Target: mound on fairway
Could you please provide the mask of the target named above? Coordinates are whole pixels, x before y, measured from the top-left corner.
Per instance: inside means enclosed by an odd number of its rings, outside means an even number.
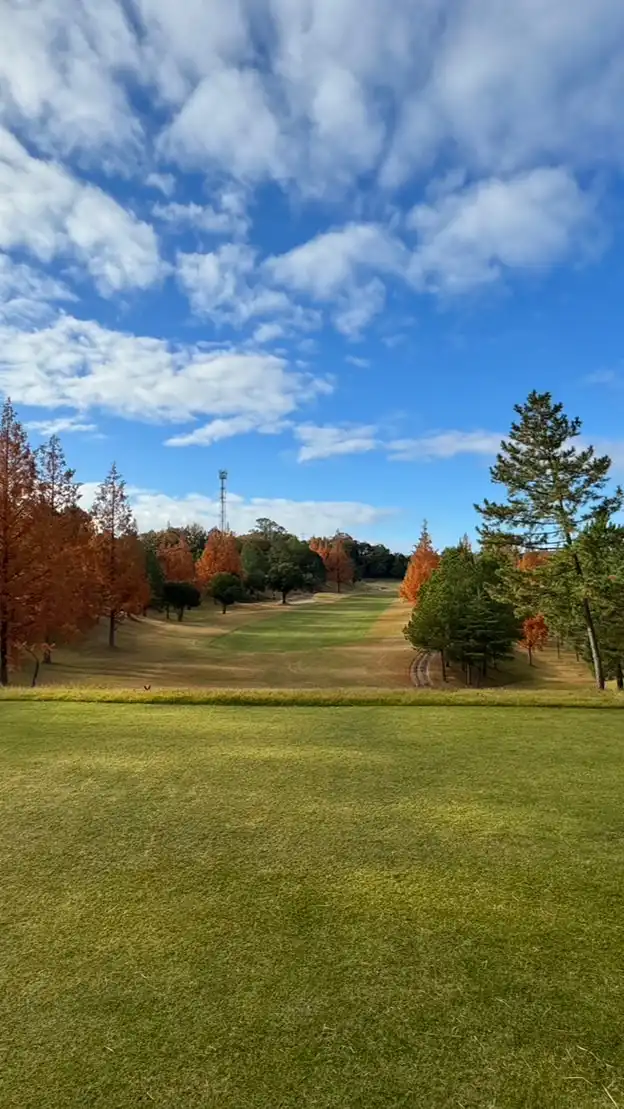
[[[2,891],[0,1023],[4,1053],[0,1082],[1,1109],[133,1109],[140,1105],[172,1109],[394,1109],[399,1106],[528,1109],[590,1109],[622,1103],[622,921],[624,753],[620,712],[539,709],[235,708],[38,704],[0,703],[0,848]]]

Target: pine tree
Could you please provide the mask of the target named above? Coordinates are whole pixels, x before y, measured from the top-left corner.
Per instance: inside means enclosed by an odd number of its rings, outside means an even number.
[[[519,624],[510,605],[500,601],[492,595],[491,586],[495,582],[497,570],[496,563],[488,554],[475,555],[461,543],[444,551],[438,567],[421,587],[418,603],[404,633],[413,646],[440,652],[444,676],[446,661],[453,661],[462,665],[469,685],[476,670],[485,677],[489,663],[510,656],[512,645],[520,636]]]
[[[585,527],[610,518],[622,505],[623,497],[619,487],[610,497],[606,492],[611,462],[608,456],[597,457],[592,446],[580,450],[575,442],[581,431],[581,420],[567,418],[560,403],[553,403],[551,394],[532,391],[525,404],[514,406],[519,419],[513,422],[508,440],[503,441],[495,464],[491,470],[492,481],[507,488],[507,501],[501,504],[486,500],[477,509],[485,520],[480,532],[483,539],[510,543],[526,550],[567,549],[580,587],[580,603],[598,689],[605,688],[604,669],[593,611],[585,586],[583,570],[574,542]]]

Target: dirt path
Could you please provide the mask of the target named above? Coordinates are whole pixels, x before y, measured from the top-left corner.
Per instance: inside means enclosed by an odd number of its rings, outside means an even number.
[[[431,652],[423,651],[419,651],[416,656],[410,669],[410,676],[413,685],[418,688],[428,688],[432,686],[432,682],[430,672]]]

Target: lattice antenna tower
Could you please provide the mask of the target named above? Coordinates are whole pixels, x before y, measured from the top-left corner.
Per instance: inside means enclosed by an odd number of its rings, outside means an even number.
[[[226,532],[228,529],[227,516],[227,486],[228,472],[225,470],[219,470],[220,490],[220,528],[221,532]]]

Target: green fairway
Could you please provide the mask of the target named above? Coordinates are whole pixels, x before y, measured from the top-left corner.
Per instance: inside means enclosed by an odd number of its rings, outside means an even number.
[[[343,646],[356,643],[365,637],[375,622],[395,601],[395,596],[369,596],[356,594],[330,603],[311,603],[305,602],[289,606],[285,610],[272,612],[260,620],[237,627],[231,632],[211,641],[210,648],[218,651],[247,653],[256,652],[289,652]]]
[[[624,1106],[623,990],[624,750],[621,713],[589,710],[418,708],[240,708],[0,702],[0,1106],[4,1109],[165,1109],[585,1109]]]

